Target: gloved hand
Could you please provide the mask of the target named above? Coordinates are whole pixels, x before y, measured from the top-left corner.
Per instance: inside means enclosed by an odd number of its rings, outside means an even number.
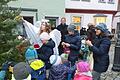
[[[5,62],[6,63],[3,63],[1,71],[2,70],[7,71],[9,67],[9,62]]]

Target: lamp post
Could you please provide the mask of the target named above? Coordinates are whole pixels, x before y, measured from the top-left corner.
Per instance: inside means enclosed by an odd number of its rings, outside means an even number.
[[[117,33],[117,38],[116,42],[115,47],[114,60],[112,70],[115,71],[120,71],[120,22],[118,23],[117,24],[117,31],[116,35]]]

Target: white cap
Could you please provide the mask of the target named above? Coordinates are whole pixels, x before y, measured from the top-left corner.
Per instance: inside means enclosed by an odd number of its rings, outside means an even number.
[[[46,32],[44,32],[40,34],[40,39],[43,40],[49,40],[50,38],[49,34]]]
[[[50,58],[50,63],[54,65],[54,66],[58,65],[62,63],[61,57],[57,55],[51,55]]]

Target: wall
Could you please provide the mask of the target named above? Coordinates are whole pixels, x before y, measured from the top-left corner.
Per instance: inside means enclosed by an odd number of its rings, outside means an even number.
[[[40,20],[46,16],[55,16],[60,17],[64,16],[65,1],[63,0],[20,0],[16,1],[13,1],[9,3],[9,6],[14,7],[21,8],[19,7],[23,8],[36,9],[38,10],[37,15],[38,13],[37,17],[38,15],[38,20]],[[23,12],[25,13],[21,13],[24,14],[26,15],[28,13]],[[36,13],[30,13],[33,14],[35,16],[34,14]]]
[[[108,2],[104,3],[99,3],[98,0],[92,0],[89,2],[77,1],[65,0],[66,2],[65,1],[66,7],[66,8],[75,9],[86,9],[99,10],[104,10],[117,11],[118,0],[115,0],[115,3],[113,4],[109,4]],[[107,1],[108,0],[106,0],[106,1]]]

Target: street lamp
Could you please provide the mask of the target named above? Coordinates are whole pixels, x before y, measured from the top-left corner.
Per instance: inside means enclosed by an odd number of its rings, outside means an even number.
[[[116,35],[117,33],[117,38],[116,42],[115,47],[114,60],[112,70],[115,71],[120,71],[120,22],[118,23],[117,24],[117,30]]]

